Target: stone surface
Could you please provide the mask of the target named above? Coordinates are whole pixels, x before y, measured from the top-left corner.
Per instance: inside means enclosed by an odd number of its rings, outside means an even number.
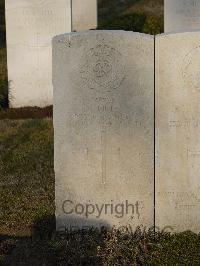
[[[200,1],[198,0],[165,0],[164,13],[165,13],[164,18],[165,32],[188,31],[197,29],[200,30]]]
[[[80,31],[85,30],[96,29],[97,27],[97,0],[72,0],[72,30],[75,31]]]
[[[53,40],[53,68],[55,157],[56,191],[56,208],[57,230],[73,227],[111,225],[121,226],[130,224],[134,231],[136,225],[153,226],[153,190],[154,186],[153,167],[153,112],[154,71],[153,67],[154,53],[154,37],[148,35],[119,31],[92,31],[81,33],[75,33],[58,36]],[[95,209],[93,214],[87,215],[85,206],[82,215],[83,206],[76,204],[93,204]],[[124,204],[124,215],[120,218],[123,206],[118,204]],[[103,210],[99,218],[97,207]],[[94,207],[90,206],[91,213]],[[110,204],[107,208],[104,204]],[[135,206],[127,206],[131,203]]]
[[[193,230],[191,231],[200,232],[200,140],[199,136],[200,126],[200,50],[199,42],[200,38],[200,32],[192,32],[188,33],[182,33],[156,36],[156,135],[156,225],[163,229],[166,226],[170,226],[176,231]]]
[[[52,84],[52,54],[51,41],[54,36],[63,33],[71,31],[71,17],[70,0],[61,0],[57,1],[51,0],[36,0],[32,1],[28,0],[19,0],[15,1],[11,0],[5,0],[6,8],[7,45],[8,65],[8,75],[10,87],[9,97],[10,99],[10,107],[35,106],[43,107],[52,104],[53,91]]]

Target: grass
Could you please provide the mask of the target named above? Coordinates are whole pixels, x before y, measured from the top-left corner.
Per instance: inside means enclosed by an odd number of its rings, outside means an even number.
[[[196,266],[200,265],[200,235],[196,235],[190,232],[186,232],[179,234],[171,235],[168,233],[157,233],[154,235],[152,231],[144,232],[138,230],[133,234],[117,231],[115,229],[108,231],[103,228],[100,230],[94,230],[65,233],[58,233],[52,232],[48,238],[4,238],[0,245],[0,262],[4,265],[67,265],[118,266],[155,266],[159,265],[168,266],[187,266],[191,265]]]
[[[7,79],[7,72],[6,59],[7,61],[6,56],[6,48],[0,48],[0,80],[4,80]]]
[[[10,231],[13,231],[23,233],[23,231],[27,232],[35,220],[45,216],[52,215],[54,214],[54,183],[53,160],[53,136],[52,119],[28,119],[26,120],[1,120],[0,125],[0,188],[1,192],[0,203],[0,210],[1,214],[0,219],[0,234],[6,234]]]
[[[20,119],[39,119],[53,116],[53,106],[48,106],[43,108],[37,107],[28,107],[16,108],[12,108],[2,109],[0,113],[0,120],[7,119],[11,119],[15,120]]]
[[[2,108],[6,108],[8,105],[8,86],[7,69],[6,49],[4,48],[0,48],[0,109]]]
[[[149,34],[158,34],[164,32],[163,8],[163,4],[164,6],[163,0],[126,0],[122,1],[110,0],[99,0],[98,11],[99,15],[98,19],[99,29],[103,29],[126,30],[130,31],[141,32]]]

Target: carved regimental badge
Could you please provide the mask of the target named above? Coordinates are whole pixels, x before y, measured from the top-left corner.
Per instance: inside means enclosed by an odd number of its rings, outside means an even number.
[[[198,91],[200,91],[200,46],[193,49],[184,57],[182,70],[182,74],[183,78],[187,85],[188,85]]]
[[[100,44],[92,48],[84,55],[82,59],[81,72],[81,77],[85,84],[91,89],[95,89],[106,92],[109,92],[120,87],[125,77],[125,66],[123,62],[121,53],[114,48],[106,44]]]

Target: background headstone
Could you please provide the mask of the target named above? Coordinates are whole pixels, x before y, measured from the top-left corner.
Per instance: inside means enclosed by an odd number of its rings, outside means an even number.
[[[156,135],[156,225],[162,229],[166,226],[170,226],[176,231],[190,230],[196,232],[200,232],[200,138],[199,136],[200,128],[200,47],[199,43],[200,37],[200,32],[192,32],[188,33],[182,33],[156,36]]]
[[[10,89],[9,93],[10,103],[10,107],[37,106],[43,107],[44,106],[51,105],[53,100],[52,75],[52,54],[51,41],[54,36],[63,33],[71,31],[71,7],[70,0],[61,0],[57,1],[51,0],[36,0],[32,1],[28,0],[19,0],[15,1],[11,0],[5,0],[6,8],[7,53],[8,71],[8,76]]]
[[[53,73],[54,95],[55,170],[56,178],[56,207],[57,231],[62,227],[114,225],[118,226],[131,224],[133,231],[137,225],[149,226],[153,225],[153,213],[154,183],[153,170],[154,138],[153,134],[154,116],[153,100],[154,82],[154,37],[149,35],[119,31],[93,31],[81,33],[75,33],[58,36],[53,40]],[[100,207],[104,204],[114,204],[113,215],[109,206],[106,215],[104,210],[98,219],[97,210],[87,218],[82,207],[78,205],[76,214],[74,209],[79,203],[84,205],[89,203]],[[124,215],[118,219],[121,206],[115,207],[119,204],[124,204]],[[133,206],[126,207],[126,202],[135,206],[133,211]],[[65,214],[72,211],[70,215]]]
[[[192,30],[196,29],[200,30],[200,1],[198,0],[165,0],[164,7],[164,22],[165,32],[189,31]]]
[[[97,28],[97,0],[72,0],[72,30],[75,31],[88,30]]]

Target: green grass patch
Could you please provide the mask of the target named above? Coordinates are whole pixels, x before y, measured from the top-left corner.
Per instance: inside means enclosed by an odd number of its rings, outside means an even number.
[[[154,16],[147,16],[143,13],[131,13],[129,14],[125,14],[114,18],[110,18],[104,21],[103,21],[101,25],[99,25],[99,29],[116,30],[121,30],[137,32],[155,35],[163,32],[163,21],[160,17]]]
[[[7,69],[7,64],[6,53],[6,49],[4,48],[0,48],[0,109],[8,107],[8,86]]]
[[[53,115],[53,106],[48,106],[43,108],[37,107],[29,107],[13,108],[1,109],[0,112],[0,120],[10,119],[14,120],[27,119],[40,119],[50,117],[54,116]]]
[[[133,31],[138,32],[142,32],[142,29],[144,25],[146,18],[147,17],[143,14],[139,14],[135,13],[136,14],[130,14],[122,15],[118,17],[114,18],[110,18],[104,22],[101,26],[98,27],[101,29],[119,30]]]
[[[39,119],[31,120],[0,120],[0,188],[1,192],[0,203],[0,230],[5,227],[9,230],[13,228],[21,227],[20,230],[24,230],[32,225],[35,220],[45,216],[54,214],[54,182],[53,159],[53,134],[52,119]]]
[[[98,29],[117,30],[122,30],[138,32],[150,34],[158,34],[164,32],[163,7],[163,0],[126,0],[122,1],[112,0],[100,0],[98,8]]]

